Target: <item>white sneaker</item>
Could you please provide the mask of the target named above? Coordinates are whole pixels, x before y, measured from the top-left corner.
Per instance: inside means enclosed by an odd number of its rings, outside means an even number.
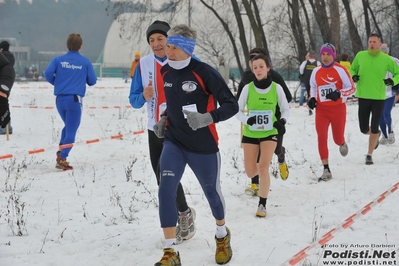
[[[256,214],[257,217],[266,217],[266,207],[261,204],[258,207]]]
[[[194,209],[193,208],[189,208],[188,212],[183,213],[179,213],[178,222],[178,227],[176,230],[176,238],[178,243],[180,242],[181,244],[182,240],[186,240],[190,239],[194,236],[196,232],[195,223],[196,213]],[[181,240],[179,239],[177,238],[181,238]]]
[[[382,136],[379,141],[380,144],[383,145],[384,145],[388,144],[389,139],[387,138],[384,137],[386,136]]]
[[[345,141],[344,144],[339,147],[340,154],[344,157],[347,156],[348,152],[348,147]]]
[[[323,173],[321,177],[319,177],[319,182],[322,181],[328,181],[332,179],[332,175],[330,171],[328,169],[324,169]]]
[[[395,143],[395,136],[394,132],[390,132],[392,133],[389,133],[388,138],[388,144],[392,144]]]

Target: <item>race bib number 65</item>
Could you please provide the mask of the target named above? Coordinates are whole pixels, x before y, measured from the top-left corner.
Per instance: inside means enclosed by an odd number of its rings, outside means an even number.
[[[273,128],[273,120],[272,122],[273,112],[270,110],[250,110],[248,113],[250,118],[251,117],[255,116],[256,118],[256,123],[251,126],[249,126],[249,129],[253,131],[272,130]]]

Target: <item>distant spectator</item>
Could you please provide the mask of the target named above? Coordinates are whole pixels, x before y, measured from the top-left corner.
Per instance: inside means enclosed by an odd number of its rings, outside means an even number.
[[[4,53],[0,52],[0,129],[5,130],[6,126],[9,124],[10,118],[9,102],[8,100],[15,78],[15,71],[11,64],[3,54]]]
[[[10,63],[12,67],[13,66],[14,67],[15,62],[15,58],[13,54],[9,51],[10,44],[6,41],[2,41],[0,44],[0,51]],[[9,134],[12,134],[13,130],[12,126],[11,125],[11,121],[8,123],[9,127]],[[0,134],[6,134],[6,132],[5,128],[0,128]]]
[[[305,57],[306,60],[302,62],[299,68],[300,78],[301,89],[300,100],[299,105],[302,106],[305,100],[304,98],[305,90],[307,93],[307,97],[306,102],[309,99],[310,95],[310,82],[309,84],[310,77],[314,68],[321,65],[321,63],[315,59],[315,52],[313,51],[309,51],[307,55]],[[312,110],[309,109],[309,115],[313,114]]]
[[[130,73],[130,77],[133,78],[136,67],[140,61],[141,55],[139,51],[136,51],[135,53],[135,57],[132,63]]]
[[[344,53],[341,56],[341,61],[339,63],[343,66],[349,71],[351,66],[351,64],[348,60],[348,56],[349,58],[348,54]]]
[[[230,68],[228,64],[225,60],[223,56],[219,56],[218,59],[219,64],[218,69],[219,72],[225,81],[227,85],[229,84],[229,80]]]
[[[15,63],[15,58],[13,54],[9,51],[10,44],[6,41],[2,41],[0,44],[0,51],[4,54],[7,59],[11,64],[13,67]]]

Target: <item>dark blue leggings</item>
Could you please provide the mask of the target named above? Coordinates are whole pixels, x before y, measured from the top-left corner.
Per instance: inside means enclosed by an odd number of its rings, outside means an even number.
[[[59,95],[56,99],[56,106],[59,114],[64,123],[64,127],[61,132],[61,138],[59,144],[61,145],[74,143],[75,141],[76,133],[80,125],[81,120],[82,108],[81,98],[75,95]],[[72,148],[63,148],[60,156],[63,160],[67,158],[71,149]]]
[[[379,125],[380,125],[381,132],[382,132],[385,138],[388,138],[388,135],[391,131],[392,133],[392,123],[391,110],[392,110],[395,98],[395,96],[388,98],[385,101],[384,106],[383,113],[381,117]],[[387,130],[388,128],[388,132]]]
[[[159,189],[159,213],[162,228],[172,227],[176,226],[178,216],[176,206],[176,199],[177,189],[187,164],[192,170],[197,178],[208,201],[213,215],[215,219],[220,220],[224,219],[225,215],[225,207],[224,198],[221,191],[220,184],[220,156],[219,152],[210,154],[199,154],[183,150],[173,143],[165,140],[160,160],[160,173],[161,175]]]

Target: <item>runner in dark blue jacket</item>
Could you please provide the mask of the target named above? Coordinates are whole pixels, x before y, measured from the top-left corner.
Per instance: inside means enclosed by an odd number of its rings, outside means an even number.
[[[229,119],[238,112],[238,103],[220,74],[213,68],[205,63],[192,59],[192,54],[195,46],[196,32],[185,25],[177,25],[168,32],[166,54],[168,58],[168,64],[162,67],[161,72],[164,82],[164,91],[166,99],[166,110],[159,122],[153,126],[156,136],[165,138],[160,161],[161,178],[159,189],[159,210],[161,225],[163,229],[165,240],[164,257],[154,265],[180,265],[180,255],[177,249],[175,234],[176,230],[176,222],[178,218],[175,202],[177,189],[186,165],[192,169],[200,184],[208,201],[216,222],[216,231],[215,236],[216,246],[215,261],[219,264],[225,264],[230,261],[232,254],[230,243],[230,231],[225,225],[225,205],[220,186],[220,170],[221,162],[218,144],[218,136],[215,123]]]
[[[54,58],[49,64],[44,73],[45,79],[54,86],[54,94],[56,96],[56,107],[64,123],[64,127],[62,130],[59,145],[74,144],[76,133],[80,125],[82,110],[82,99],[85,95],[86,91],[86,84],[92,86],[96,84],[97,79],[92,64],[89,59],[81,55],[79,52],[82,46],[82,39],[79,34],[73,33],[69,35],[67,42],[67,47],[69,51],[65,54]],[[66,160],[72,147],[61,148],[57,153],[56,164],[56,168],[64,170],[68,170],[73,169]]]

